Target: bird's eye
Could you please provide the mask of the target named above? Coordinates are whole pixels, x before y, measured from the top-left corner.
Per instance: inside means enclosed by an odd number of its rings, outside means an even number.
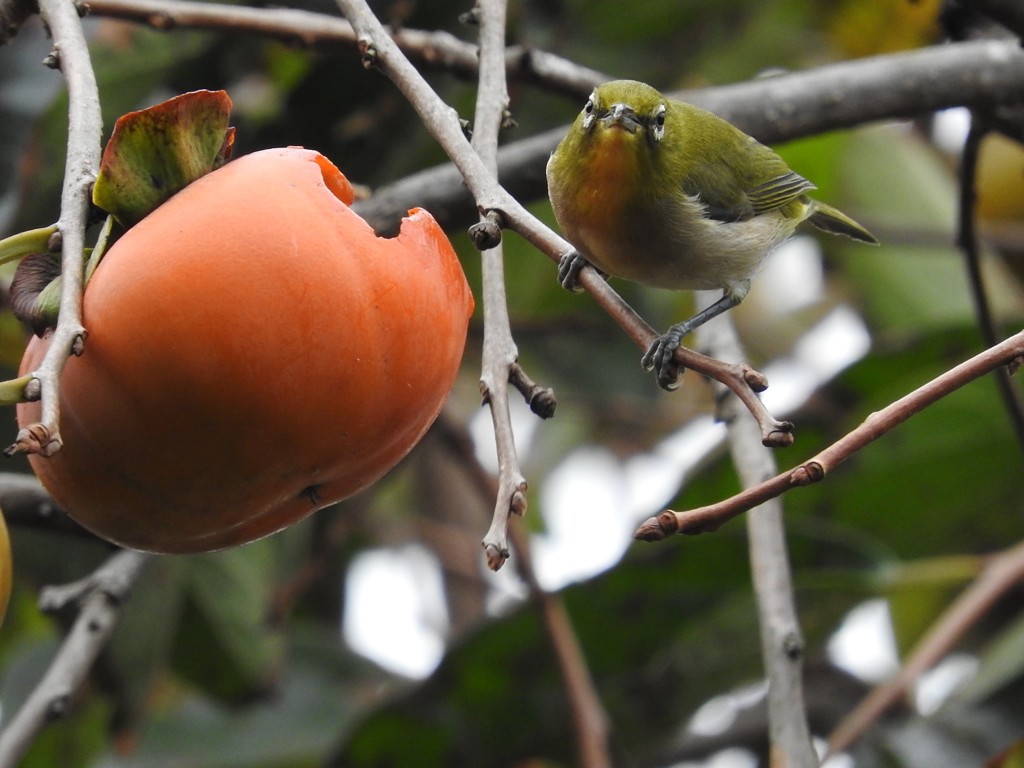
[[[589,128],[593,123],[596,117],[595,112],[596,107],[595,105],[594,96],[592,95],[586,103],[583,109],[583,122],[582,124],[584,128]]]
[[[664,135],[666,120],[666,105],[660,104],[654,114],[652,124],[652,135],[655,141],[660,141]]]

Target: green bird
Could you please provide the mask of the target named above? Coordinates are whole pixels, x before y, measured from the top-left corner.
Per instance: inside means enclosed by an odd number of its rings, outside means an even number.
[[[823,230],[875,245],[879,242],[867,229],[835,208],[807,196],[815,185],[790,169],[775,152],[716,115],[686,103],[669,99],[649,85],[630,80],[617,80],[598,86],[548,161],[546,172],[551,203],[558,223],[576,250],[559,264],[559,278],[564,287],[575,290],[579,271],[587,262],[605,274],[661,288],[694,290],[722,289],[721,299],[685,322],[674,325],[651,345],[641,360],[645,369],[655,371],[659,384],[667,390],[677,387],[678,370],[672,359],[683,338],[705,322],[739,304],[749,292],[751,278],[767,255],[806,221]]]

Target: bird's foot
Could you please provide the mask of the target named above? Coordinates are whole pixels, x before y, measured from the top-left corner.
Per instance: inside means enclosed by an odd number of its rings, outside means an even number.
[[[584,267],[589,265],[587,259],[583,256],[576,249],[560,257],[558,268],[558,279],[560,284],[563,288],[572,292],[579,293],[582,289],[578,282],[578,277],[580,272]]]
[[[690,322],[684,322],[671,327],[667,332],[655,340],[641,359],[641,365],[645,370],[654,371],[659,386],[668,391],[673,391],[679,387],[679,377],[683,373],[683,369],[675,359],[674,354],[681,344],[683,338],[691,332]]]

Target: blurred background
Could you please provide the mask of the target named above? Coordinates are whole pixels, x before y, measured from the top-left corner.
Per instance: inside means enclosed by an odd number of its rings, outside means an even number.
[[[474,480],[473,463],[494,471],[490,415],[480,407],[480,261],[464,232],[474,212],[451,213],[451,232],[478,300],[460,378],[440,422],[400,466],[372,488],[275,536],[229,552],[151,561],[125,609],[121,623],[69,717],[46,728],[22,764],[43,767],[553,766],[574,764],[572,725],[550,639],[513,559],[498,575],[485,570],[479,545],[494,504]],[[526,372],[558,393],[558,415],[542,423],[514,402],[518,450],[530,488],[526,519],[539,582],[564,602],[611,723],[616,759],[623,765],[763,766],[766,737],[762,664],[744,526],[736,520],[714,534],[644,545],[630,539],[637,522],[667,506],[687,510],[738,491],[708,384],[692,374],[670,395],[637,365],[640,353],[587,297],[563,292],[549,260],[512,235],[506,237],[506,274],[513,331]],[[958,156],[969,118],[954,112],[811,137],[776,147],[794,169],[818,184],[818,196],[862,221],[884,244],[878,249],[803,234],[775,254],[734,317],[751,363],[769,375],[768,410],[797,424],[796,443],[776,452],[780,467],[791,467],[840,437],[873,412],[983,348],[956,238]],[[1022,454],[991,378],[968,385],[854,456],[824,483],[785,496],[785,518],[808,657],[806,682],[811,729],[822,738],[905,654],[982,568],[985,555],[1013,546],[1024,532]],[[447,160],[391,82],[362,68],[353,45],[315,46],[230,30],[154,29],[94,13],[86,22],[107,131],[119,115],[195,88],[226,89],[235,102],[236,154],[287,144],[318,149],[369,192]],[[609,75],[646,80],[663,90],[710,86],[942,42],[937,0],[645,0],[628,5],[612,0],[511,2],[507,42],[547,50]],[[1019,589],[1004,596],[918,691],[835,766],[978,766],[1024,736],[1024,603]],[[51,47],[36,17],[0,53],[0,237],[57,220],[66,138],[66,98],[61,75],[40,65]],[[62,621],[39,614],[40,586],[82,578],[110,554],[107,544],[78,536],[14,527],[15,595],[0,640],[0,726],[34,687],[62,637]],[[982,147],[979,215],[988,242],[983,269],[1007,334],[1024,318],[1020,279],[1024,238],[1024,157],[1018,144],[992,137]],[[508,144],[571,122],[587,95],[513,80]],[[443,30],[471,42],[475,30],[459,22],[465,2],[400,0],[373,5],[380,18],[410,29]],[[692,312],[692,295],[615,285],[651,324],[662,329]],[[464,76],[431,66],[428,80],[466,118],[472,117],[475,84]],[[15,373],[27,333],[6,309],[0,313],[0,368]],[[540,164],[522,200],[551,224]],[[337,16],[329,2],[292,5]],[[25,462],[8,460],[6,471],[28,472]]]

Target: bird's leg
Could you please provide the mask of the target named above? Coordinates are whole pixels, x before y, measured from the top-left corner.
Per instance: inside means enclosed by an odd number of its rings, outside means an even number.
[[[574,249],[560,258],[558,266],[558,278],[560,285],[565,289],[577,293],[582,290],[578,282],[578,277],[581,270],[588,265],[596,269],[579,251]],[[603,277],[607,277],[603,272],[597,270]]]
[[[678,387],[678,378],[681,371],[674,360],[674,354],[684,338],[705,323],[739,304],[742,300],[743,296],[733,292],[726,292],[718,301],[699,312],[690,319],[672,326],[668,331],[653,342],[640,361],[645,370],[654,370],[659,385],[670,392]]]

